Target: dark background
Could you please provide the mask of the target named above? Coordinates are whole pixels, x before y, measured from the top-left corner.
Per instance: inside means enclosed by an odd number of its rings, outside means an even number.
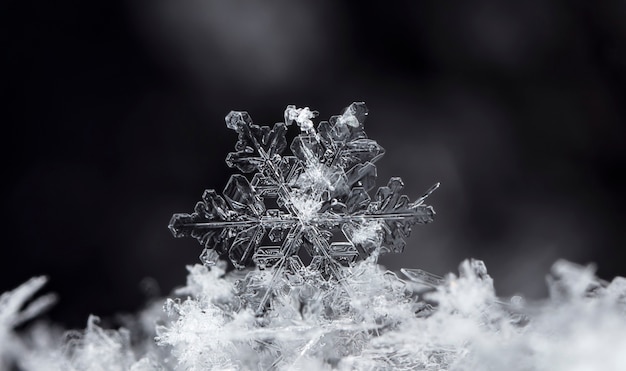
[[[2,252],[0,258],[0,292],[12,288],[34,275],[45,274],[51,278],[48,290],[59,293],[61,300],[49,316],[63,325],[83,327],[89,312],[103,316],[137,310],[146,300],[146,288],[159,287],[162,296],[185,281],[185,265],[197,263],[201,247],[193,240],[175,240],[166,227],[173,212],[190,212],[205,188],[223,189],[231,170],[223,163],[237,136],[225,127],[223,117],[232,109],[249,111],[258,124],[280,122],[286,104],[312,107],[326,119],[354,101],[365,101],[370,109],[367,133],[388,150],[378,165],[380,186],[391,176],[401,176],[413,200],[437,180],[443,185],[429,200],[438,213],[436,223],[415,229],[404,254],[383,257],[382,263],[395,270],[401,267],[421,268],[439,274],[453,271],[465,257],[484,259],[501,295],[520,293],[536,299],[546,294],[544,279],[552,263],[561,257],[579,263],[595,262],[603,279],[626,274],[624,173],[625,169],[626,2],[557,0],[496,1],[492,0],[351,2],[275,0],[263,4],[252,0],[6,1],[1,3],[4,107],[3,111]]]

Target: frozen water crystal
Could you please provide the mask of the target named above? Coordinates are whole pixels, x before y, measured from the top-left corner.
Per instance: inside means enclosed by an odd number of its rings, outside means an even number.
[[[215,190],[207,190],[191,214],[174,214],[168,227],[176,237],[195,237],[204,248],[201,259],[206,265],[214,265],[219,257],[227,257],[234,267],[241,269],[255,265],[260,269],[272,269],[272,274],[265,295],[257,302],[261,311],[285,275],[300,275],[304,269],[320,272],[326,279],[342,281],[343,269],[356,261],[387,252],[402,252],[413,225],[433,221],[434,210],[422,202],[438,187],[438,183],[413,203],[402,191],[404,184],[400,178],[394,177],[371,197],[368,192],[375,187],[376,169],[374,163],[383,156],[384,150],[376,141],[367,138],[363,125],[368,113],[365,103],[353,103],[341,114],[315,125],[312,120],[319,114],[307,108],[286,107],[284,121],[271,127],[254,125],[248,112],[231,111],[226,117],[226,126],[239,134],[234,151],[228,154],[226,161],[229,166],[252,175],[250,179],[240,173],[232,175],[220,197]],[[292,154],[283,154],[287,148],[286,131],[295,122],[301,132],[292,141],[290,147]],[[311,263],[306,267],[299,258],[302,253],[310,255]],[[269,208],[270,204],[279,208]]]
[[[85,330],[61,333],[48,323],[28,322],[55,302],[53,294],[30,300],[46,281],[45,277],[36,277],[10,292],[0,295],[0,370],[119,370],[142,371],[208,370],[357,370],[542,371],[588,370],[621,371],[626,370],[626,277],[605,281],[595,275],[595,267],[558,260],[548,276],[549,298],[530,302],[518,296],[508,299],[499,298],[484,262],[472,258],[461,262],[458,272],[438,276],[419,269],[402,269],[403,278],[376,263],[379,253],[402,251],[411,226],[431,221],[434,213],[423,201],[437,186],[412,203],[402,192],[402,180],[394,178],[374,192],[376,173],[374,163],[385,151],[366,136],[362,126],[368,111],[362,103],[354,103],[340,115],[315,125],[316,112],[306,108],[286,107],[285,121],[270,128],[253,125],[247,112],[233,112],[227,116],[227,125],[239,134],[236,151],[228,155],[227,163],[248,175],[234,174],[221,193],[207,189],[191,214],[176,214],[169,227],[176,236],[194,236],[204,247],[200,264],[188,266],[187,283],[165,300],[155,300],[135,316],[119,316],[123,327],[109,330],[99,325],[97,316],[90,316]],[[292,155],[286,155],[288,125],[301,129],[290,145]]]
[[[32,278],[15,289],[0,295],[0,370],[9,369],[8,361],[14,358],[19,358],[21,352],[23,352],[23,348],[13,330],[17,327],[46,311],[56,302],[56,295],[49,294],[32,299],[36,292],[40,290],[47,282],[47,278],[43,276]]]

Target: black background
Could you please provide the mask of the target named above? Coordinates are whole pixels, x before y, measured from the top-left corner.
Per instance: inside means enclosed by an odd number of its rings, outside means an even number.
[[[626,53],[626,3],[619,1],[528,0],[524,1],[481,0],[354,2],[277,0],[261,4],[253,0],[11,1],[1,3],[4,107],[3,111],[2,252],[0,258],[0,291],[8,290],[34,275],[45,274],[52,278],[48,287],[62,298],[49,317],[63,325],[82,327],[89,313],[105,316],[137,310],[146,300],[146,287],[159,287],[162,296],[185,281],[185,265],[197,263],[200,246],[193,240],[175,240],[166,228],[172,212],[190,212],[205,188],[223,189],[230,171],[223,160],[237,138],[222,122],[229,110],[247,110],[258,124],[280,122],[285,105],[311,106],[324,120],[354,101],[365,101],[371,110],[365,130],[388,151],[378,165],[380,186],[391,176],[401,176],[412,199],[439,180],[442,185],[429,201],[438,213],[434,224],[415,228],[404,254],[385,257],[380,261],[391,269],[420,268],[439,274],[455,270],[460,261],[471,256],[485,261],[501,295],[521,293],[533,298],[545,295],[544,278],[553,262],[561,257],[579,263],[595,262],[603,279],[626,274],[624,212]]]

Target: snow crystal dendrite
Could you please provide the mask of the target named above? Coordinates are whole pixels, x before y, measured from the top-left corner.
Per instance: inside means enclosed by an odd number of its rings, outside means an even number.
[[[420,269],[401,269],[403,278],[375,263],[379,253],[401,251],[412,224],[431,222],[434,211],[422,203],[432,189],[414,203],[401,193],[402,181],[396,177],[370,197],[376,175],[374,164],[383,154],[382,148],[364,135],[363,122],[367,112],[363,103],[353,103],[343,114],[313,125],[317,113],[307,108],[286,107],[285,121],[270,128],[253,125],[246,112],[230,112],[225,121],[239,136],[235,152],[228,154],[227,164],[253,176],[232,175],[222,195],[208,189],[192,214],[175,214],[169,226],[175,236],[194,236],[204,247],[200,264],[188,267],[187,285],[172,292],[173,297],[151,303],[133,319],[124,320],[127,328],[109,329],[99,326],[97,317],[89,316],[86,331],[70,331],[64,337],[46,322],[25,329],[25,323],[54,303],[54,295],[29,300],[47,279],[38,277],[0,296],[0,369],[41,370],[125,370],[136,371],[223,370],[346,370],[555,371],[588,370],[619,371],[626,370],[626,279],[618,276],[610,282],[595,277],[594,268],[558,260],[548,278],[549,298],[532,302],[518,296],[509,299],[498,297],[483,261],[468,259],[459,266],[459,274],[436,275]],[[285,155],[287,129],[294,121],[300,130],[290,146],[292,155]],[[227,260],[238,270],[228,269]]]
[[[234,151],[228,154],[226,161],[229,166],[254,175],[249,179],[241,174],[232,174],[221,196],[213,189],[206,190],[191,214],[174,214],[168,227],[176,237],[194,237],[205,247],[200,259],[207,265],[215,265],[220,257],[227,257],[234,267],[241,269],[252,266],[273,272],[266,285],[263,296],[253,302],[261,312],[281,279],[288,275],[303,278],[309,272],[319,273],[325,278],[341,282],[346,268],[360,260],[386,252],[401,252],[412,226],[433,221],[434,210],[422,202],[437,187],[437,183],[423,196],[413,202],[401,192],[404,185],[400,178],[394,176],[385,187],[379,187],[372,200],[368,192],[375,187],[376,169],[374,163],[383,156],[384,150],[376,141],[367,138],[363,125],[368,112],[364,103],[352,103],[342,114],[320,122],[315,129],[313,120],[318,113],[307,108],[286,107],[284,121],[271,127],[254,125],[247,112],[232,111],[226,117],[226,126],[239,134]],[[286,129],[295,122],[301,131],[291,142],[291,155],[282,154],[287,149]],[[299,257],[304,252],[312,259],[307,267]]]

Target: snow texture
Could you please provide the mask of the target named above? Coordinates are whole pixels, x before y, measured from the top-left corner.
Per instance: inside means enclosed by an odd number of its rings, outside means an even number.
[[[23,318],[18,309],[23,293],[33,293],[31,282],[3,296],[3,301],[19,305],[1,305],[0,350],[4,369],[13,364],[25,370],[332,370],[623,370],[626,363],[626,278],[618,277],[609,283],[594,277],[592,266],[581,266],[563,261],[556,262],[549,277],[550,297],[543,301],[528,303],[518,296],[505,301],[495,295],[492,281],[481,261],[469,260],[461,263],[458,275],[450,274],[441,278],[409,273],[402,279],[368,259],[349,267],[344,283],[353,293],[347,298],[340,285],[329,285],[318,274],[319,286],[308,285],[276,297],[271,311],[260,317],[244,306],[236,284],[244,273],[236,271],[226,272],[222,263],[212,267],[200,265],[190,266],[187,284],[161,305],[154,304],[139,314],[126,328],[102,330],[94,316],[89,318],[86,330],[65,335],[45,324],[35,324],[19,332],[13,331],[14,318]]]
[[[458,273],[440,277],[419,269],[403,268],[400,275],[387,270],[376,262],[379,253],[401,251],[412,224],[431,222],[434,212],[422,202],[435,187],[413,203],[399,193],[402,183],[395,177],[370,200],[367,191],[374,188],[375,168],[372,164],[384,152],[377,143],[366,138],[361,126],[367,110],[358,102],[316,129],[312,121],[318,114],[306,108],[287,107],[284,124],[275,124],[273,129],[253,125],[245,112],[233,112],[227,116],[227,125],[240,134],[236,150],[227,157],[230,165],[253,175],[252,181],[239,174],[233,175],[222,195],[208,189],[192,214],[175,214],[169,227],[176,236],[193,236],[203,245],[202,264],[188,266],[187,283],[168,298],[153,301],[118,329],[104,329],[95,315],[87,319],[86,330],[65,332],[48,323],[32,320],[55,302],[53,294],[30,300],[45,283],[45,277],[34,278],[0,297],[0,370],[26,370],[444,370],[602,370],[626,370],[626,278],[618,277],[609,282],[596,278],[593,267],[557,260],[547,278],[549,297],[532,303],[521,297],[499,298],[483,262],[471,259],[461,262]],[[301,131],[291,146],[295,156],[284,156],[286,127],[294,121]],[[277,209],[266,208],[266,198],[276,197]],[[311,256],[307,265],[300,258],[303,252]]]

